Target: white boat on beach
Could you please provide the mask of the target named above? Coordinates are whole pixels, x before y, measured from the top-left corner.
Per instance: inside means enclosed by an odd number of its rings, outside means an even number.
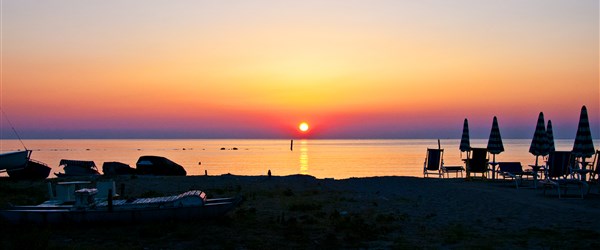
[[[16,151],[4,153],[0,154],[0,173],[5,171],[22,169],[26,167],[30,157],[32,150],[25,150],[23,151]]]
[[[208,199],[204,192],[197,190],[188,191],[178,195],[160,197],[119,200],[113,200],[114,182],[99,189],[107,190],[107,197],[96,198],[100,195],[98,188],[84,188],[78,189],[71,194],[67,193],[80,185],[84,185],[90,182],[64,182],[57,185],[57,196],[53,199],[36,206],[13,206],[5,210],[0,210],[0,218],[14,224],[26,223],[43,224],[68,224],[91,223],[117,223],[152,222],[166,220],[186,220],[215,218],[223,215],[234,208],[241,201],[240,197]]]
[[[27,149],[21,140],[19,135],[11,124],[12,129],[25,149],[24,151],[16,151],[4,153],[0,153],[0,172],[6,172],[11,178],[15,179],[24,180],[43,179],[47,178],[51,169],[48,165],[42,162],[30,159],[32,151]],[[3,116],[7,115],[2,111]],[[10,125],[10,121],[6,118]]]
[[[17,151],[5,153],[0,154],[0,172],[6,172],[10,178],[21,180],[26,179],[32,180],[33,179],[43,179],[47,178],[50,172],[51,168],[46,164],[42,162],[31,159],[31,150],[25,150],[23,151]]]

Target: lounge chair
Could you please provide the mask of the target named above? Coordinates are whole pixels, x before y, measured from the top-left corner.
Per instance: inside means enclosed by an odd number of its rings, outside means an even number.
[[[590,184],[594,184],[598,186],[599,194],[600,192],[600,173],[599,169],[600,165],[600,150],[596,150],[595,157],[594,155],[594,160],[592,161],[592,165],[590,165],[589,171],[589,182]],[[590,192],[590,188],[592,187],[588,187],[588,195]]]
[[[438,177],[443,177],[443,174],[441,168],[443,165],[443,149],[432,149],[428,148],[427,150],[427,154],[424,163],[424,168],[423,172],[425,179],[429,174],[438,175]]]
[[[591,166],[590,167],[590,174],[589,178],[591,183],[595,182],[598,183],[600,178],[599,168],[600,164],[600,150],[596,150],[595,156]]]
[[[578,178],[584,181],[583,176],[586,176],[586,180],[588,177],[591,183],[597,181],[598,176],[597,165],[598,167],[598,162],[600,159],[598,159],[598,155],[600,154],[600,151],[597,150],[594,156],[594,157],[593,161],[585,163],[586,169],[580,168],[582,167],[584,163],[577,161],[573,158],[574,164],[571,165],[571,172],[572,178]]]
[[[544,188],[544,196],[548,188],[556,188],[558,193],[558,198],[561,199],[561,187],[566,195],[567,191],[570,186],[575,186],[579,187],[582,200],[585,194],[584,190],[587,190],[587,183],[578,179],[574,178],[569,178],[571,173],[570,169],[570,165],[573,164],[573,158],[570,151],[553,151],[555,152],[550,152],[546,166],[545,179],[540,181]]]
[[[520,162],[499,162],[498,165],[498,174],[504,178],[505,179],[509,178],[515,181],[516,188],[518,189],[522,184],[524,178],[528,180],[528,177],[533,177],[533,173],[528,171],[523,171],[523,168]]]
[[[468,169],[467,173],[467,178],[471,178],[471,174],[481,174],[484,179],[487,177],[489,159],[488,158],[488,152],[486,148],[471,148],[471,158],[466,160],[466,165]]]

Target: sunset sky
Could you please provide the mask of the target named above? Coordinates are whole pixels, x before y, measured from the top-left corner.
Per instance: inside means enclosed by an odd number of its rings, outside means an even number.
[[[536,0],[302,1],[78,1],[49,1],[3,0],[2,5],[2,68],[1,107],[23,138],[414,138],[460,138],[464,118],[468,118],[472,138],[488,138],[493,116],[497,116],[503,138],[531,138],[539,111],[552,121],[556,138],[574,138],[581,105],[587,105],[594,138],[600,138],[599,37],[599,4],[597,0]],[[15,138],[6,120],[2,117],[2,138]],[[305,135],[297,129],[300,122],[308,122],[310,129]]]

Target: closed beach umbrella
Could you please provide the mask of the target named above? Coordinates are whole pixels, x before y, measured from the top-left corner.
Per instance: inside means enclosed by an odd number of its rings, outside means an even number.
[[[543,112],[540,112],[537,123],[536,127],[529,150],[529,152],[536,156],[536,160],[535,165],[538,166],[538,156],[544,156],[548,154],[547,144],[547,140],[545,126]]]
[[[555,151],[555,144],[553,135],[553,131],[552,124],[550,120],[548,120],[546,131],[546,136],[548,144],[548,152],[552,152]]]
[[[463,130],[461,138],[460,146],[459,148],[461,152],[469,151],[470,149],[469,128],[468,130],[468,120],[465,118],[463,126]]]
[[[461,152],[461,159],[462,157],[462,152],[467,152],[467,160],[469,157],[469,152],[471,148],[470,145],[469,133],[468,124],[468,120],[465,118],[463,126],[463,131],[462,133],[461,140],[459,148]],[[468,167],[469,162],[470,161],[466,160],[466,170],[467,180],[469,177],[469,165]]]
[[[577,131],[575,141],[573,148],[572,154],[577,157],[581,157],[585,158],[590,157],[595,153],[595,151],[592,139],[588,117],[586,106],[582,106],[581,112]]]
[[[585,158],[590,157],[595,153],[595,151],[592,139],[586,107],[584,105],[581,110],[579,122],[575,140],[573,148],[572,153],[575,157],[581,157],[582,161],[582,168],[585,169],[586,167]],[[582,174],[582,179],[585,180],[585,174],[586,173]]]
[[[500,153],[504,151],[504,149],[498,124],[497,117],[494,116],[493,121],[493,122],[487,146],[488,151],[493,155],[493,162],[495,162],[495,155]]]

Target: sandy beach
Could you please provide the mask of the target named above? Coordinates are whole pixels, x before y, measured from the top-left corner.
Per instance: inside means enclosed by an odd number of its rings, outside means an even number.
[[[428,179],[405,177],[354,178],[341,180],[323,179],[300,175],[280,177],[222,175],[218,176],[160,177],[120,177],[115,179],[118,189],[124,184],[123,198],[131,197],[175,194],[192,189],[201,189],[213,197],[244,195],[245,201],[224,218],[210,221],[166,222],[130,225],[64,226],[27,227],[2,224],[2,249],[30,247],[41,248],[141,248],[148,249],[171,248],[253,249],[304,248],[423,248],[551,249],[579,248],[591,249],[600,247],[600,197],[597,185],[592,185],[591,194],[585,199],[558,199],[554,190],[544,195],[542,189],[516,188],[511,181],[496,180]],[[18,182],[2,179],[0,185],[2,192],[10,195],[2,198],[2,207],[8,202],[15,204],[34,203],[44,199],[46,182]],[[575,197],[579,190],[569,190],[570,198]]]

